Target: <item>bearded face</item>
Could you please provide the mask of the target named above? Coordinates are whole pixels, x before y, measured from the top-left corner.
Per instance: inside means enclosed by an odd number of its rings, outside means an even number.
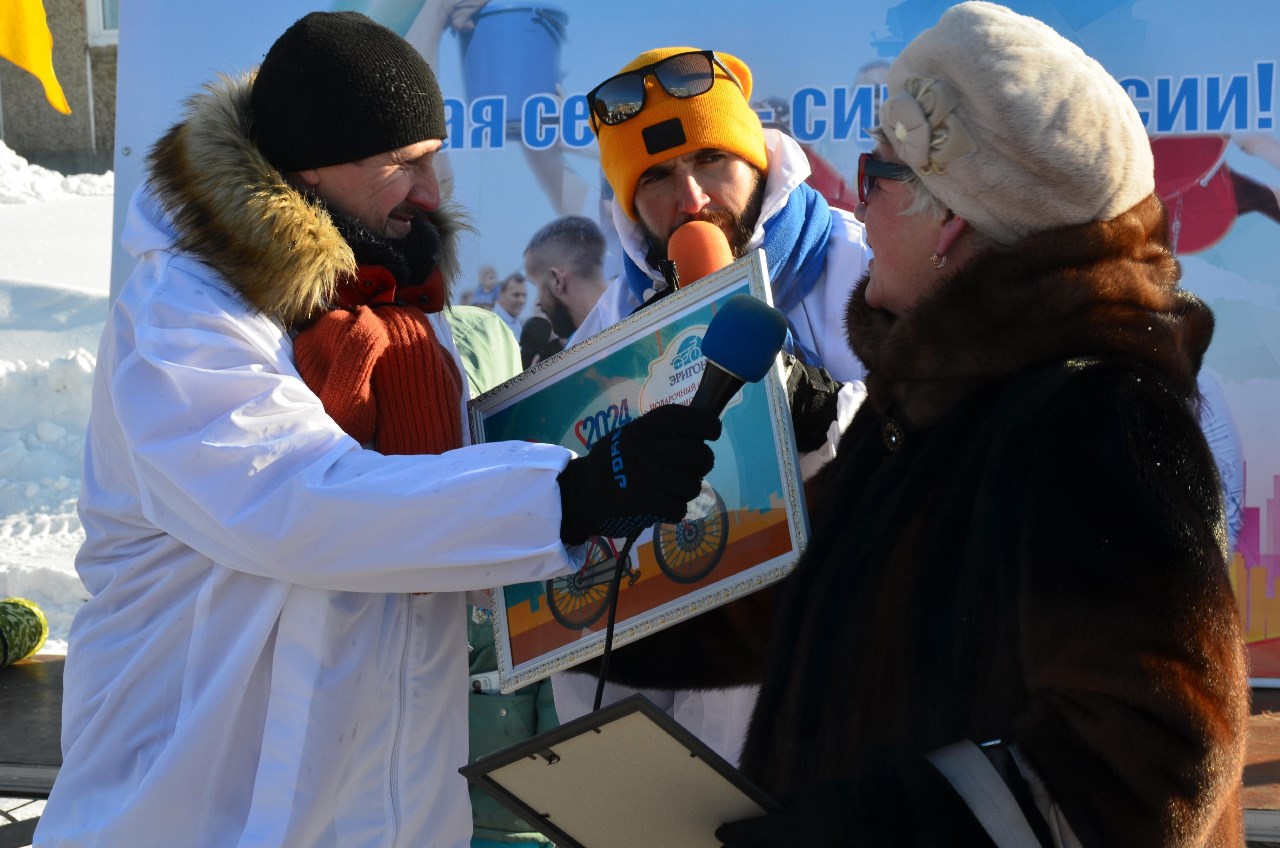
[[[695,214],[686,216],[678,222],[678,226],[693,220],[706,221],[719,227],[725,234],[732,253],[735,259],[745,255],[759,216],[763,200],[764,186],[763,174],[753,171],[755,179],[746,203],[741,210],[735,213],[726,209],[706,207]],[[647,247],[646,257],[651,267],[657,267],[658,262],[668,258],[667,247],[670,234],[660,236],[652,230],[642,216],[638,221],[645,238]]]
[[[549,307],[543,305],[544,312],[549,320],[555,335],[562,339],[569,339],[578,327],[570,311],[566,305],[557,298],[551,297]]]

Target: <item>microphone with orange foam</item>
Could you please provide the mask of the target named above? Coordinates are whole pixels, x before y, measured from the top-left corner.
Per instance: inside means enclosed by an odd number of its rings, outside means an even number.
[[[668,258],[674,262],[681,285],[689,285],[731,264],[734,260],[727,238],[719,226],[707,221],[697,220],[685,223],[674,231],[668,241]]]

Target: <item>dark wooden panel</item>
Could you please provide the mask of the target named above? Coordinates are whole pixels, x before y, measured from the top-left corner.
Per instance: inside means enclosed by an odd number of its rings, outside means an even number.
[[[60,736],[62,692],[63,656],[36,656],[0,670],[0,796],[46,797],[61,761]]]

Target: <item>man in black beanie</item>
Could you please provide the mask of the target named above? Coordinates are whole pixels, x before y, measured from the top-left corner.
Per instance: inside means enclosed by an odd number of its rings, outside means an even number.
[[[443,98],[433,72],[415,49],[397,34],[357,12],[316,13],[299,20],[277,39],[262,62],[252,87],[253,137],[262,153],[279,171],[288,172],[351,162],[427,140],[445,139]]]
[[[189,101],[186,116],[155,144],[128,213],[123,241],[139,262],[112,305],[99,352],[79,508],[86,536],[76,567],[90,594],[73,623],[64,681],[63,766],[34,840],[41,846],[278,846],[326,848],[399,845],[468,846],[473,828],[462,767],[468,758],[465,591],[546,579],[581,566],[581,543],[610,523],[637,514],[678,521],[709,468],[720,422],[703,411],[668,406],[639,417],[581,459],[561,446],[520,442],[469,445],[465,421],[466,378],[443,315],[458,223],[436,181],[433,162],[445,135],[442,98],[431,69],[403,39],[358,13],[313,13],[297,22],[274,43],[256,74],[219,79]]]

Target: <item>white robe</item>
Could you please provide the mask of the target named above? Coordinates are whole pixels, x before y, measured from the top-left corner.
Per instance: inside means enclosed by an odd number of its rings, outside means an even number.
[[[464,447],[438,456],[385,456],[363,449],[334,423],[294,369],[291,339],[279,325],[248,308],[208,266],[175,251],[170,225],[144,190],[133,201],[124,241],[141,262],[112,306],[99,351],[79,510],[87,538],[75,565],[91,596],[73,621],[66,664],[62,768],[36,835],[41,846],[291,846],[433,846],[465,848],[472,830],[467,788],[457,769],[467,762],[467,654],[464,591],[549,578],[581,564],[561,542],[557,476],[574,454],[558,446],[508,442]],[[456,358],[447,324],[439,314],[431,319],[437,335]]]

